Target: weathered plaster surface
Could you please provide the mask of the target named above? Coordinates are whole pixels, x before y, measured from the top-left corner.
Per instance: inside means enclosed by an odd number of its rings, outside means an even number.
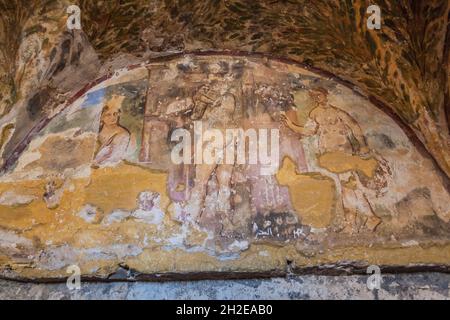
[[[446,271],[450,262],[450,197],[445,176],[426,153],[420,152],[397,123],[365,98],[339,83],[292,64],[256,57],[220,55],[185,55],[122,69],[70,100],[33,138],[11,168],[0,177],[0,266],[3,277],[41,279],[64,279],[68,265],[78,265],[85,277],[104,279],[111,277],[179,277],[245,274],[281,275],[291,271],[349,268],[360,269],[372,264],[396,268],[412,266],[440,266]],[[280,130],[280,168],[271,175],[260,176],[260,165],[175,165],[170,158],[172,148],[169,133],[176,128],[192,130],[195,120],[220,131],[229,128],[275,128]],[[318,90],[328,98],[327,102],[313,100]],[[298,128],[316,128],[308,133],[297,133]],[[119,275],[122,270],[129,270],[129,275]]]
[[[284,278],[237,280],[176,281],[162,283],[154,282],[123,282],[101,283],[83,283],[80,290],[69,290],[65,284],[34,284],[0,280],[0,299],[71,299],[75,300],[86,299],[107,299],[160,300],[164,299],[189,300],[234,300],[261,300],[272,299],[295,300],[299,299],[306,300],[312,299],[353,300],[400,300],[404,299],[427,300],[450,300],[450,275],[435,273],[427,274],[409,274],[383,275],[380,291],[367,289],[367,276],[305,276]]]

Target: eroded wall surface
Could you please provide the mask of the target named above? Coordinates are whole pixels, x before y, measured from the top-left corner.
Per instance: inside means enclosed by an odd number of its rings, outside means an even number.
[[[431,157],[408,138],[408,132],[364,97],[335,80],[311,72],[295,64],[250,55],[186,54],[134,65],[116,71],[75,95],[47,121],[26,146],[25,150],[0,178],[0,267],[2,276],[34,279],[65,278],[68,265],[78,265],[85,276],[103,278],[143,275],[183,277],[191,275],[278,274],[299,270],[338,269],[340,265],[356,268],[374,264],[393,267],[439,266],[445,269],[450,261],[450,196],[447,179]],[[237,140],[219,142],[223,147],[211,153],[218,141],[204,137],[208,129],[227,137],[227,130],[257,133],[257,143],[246,142],[245,149],[258,154],[257,163],[238,159],[237,150],[228,163],[226,147],[238,147]],[[182,132],[191,138],[181,151],[181,139],[173,139],[175,132]],[[212,154],[220,160],[211,163],[197,161],[199,149],[203,159]],[[13,135],[15,129],[13,120],[5,134]],[[184,150],[184,162],[173,161]],[[261,141],[267,141],[268,150],[261,150]],[[275,144],[278,148],[277,158],[272,157]]]
[[[370,291],[367,287],[367,276],[362,275],[344,276],[324,276],[308,275],[296,277],[265,279],[235,280],[172,281],[160,283],[144,282],[83,283],[80,290],[69,290],[65,284],[50,284],[20,283],[13,281],[0,280],[0,296],[1,300],[12,299],[45,299],[54,300],[69,299],[74,300],[99,299],[122,299],[153,300],[172,299],[183,300],[206,299],[229,300],[237,299],[246,300],[292,299],[313,300],[327,299],[366,300],[413,300],[450,299],[449,289],[450,275],[442,274],[426,273],[428,274],[409,274],[383,275],[381,286],[380,290]]]

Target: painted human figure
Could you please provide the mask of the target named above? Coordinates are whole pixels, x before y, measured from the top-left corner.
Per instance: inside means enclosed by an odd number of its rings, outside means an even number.
[[[301,135],[306,136],[317,135],[319,155],[331,152],[340,152],[353,155],[357,155],[361,157],[368,157],[370,152],[361,129],[355,119],[344,111],[328,103],[328,91],[325,88],[319,87],[309,90],[309,95],[315,105],[309,115],[309,121],[304,127],[297,124],[284,113],[281,118],[288,128]],[[342,201],[345,221],[344,232],[353,233],[357,228],[357,219],[359,215],[364,220],[363,226],[372,231],[379,225],[381,219],[375,215],[369,202],[365,194],[355,183],[358,179],[356,170],[351,170],[350,172],[339,174],[340,188],[342,192]]]
[[[95,167],[114,164],[122,160],[126,157],[127,150],[130,143],[131,135],[129,131],[124,127],[120,125],[120,118],[121,108],[124,98],[123,96],[114,96],[109,100],[108,100],[102,111],[100,121],[100,130],[97,143],[98,143],[97,149],[94,160],[93,165]]]
[[[324,88],[318,87],[310,90],[309,95],[313,102],[314,106],[309,115],[310,121],[307,126],[298,126],[295,122],[285,115],[282,115],[283,121],[289,128],[298,133],[305,136],[309,136],[317,134],[319,139],[319,150],[320,154],[339,151],[346,153],[363,155],[369,152],[365,138],[356,120],[344,111],[328,103],[328,91]]]
[[[280,129],[279,121],[278,120],[280,111],[289,110],[294,102],[290,92],[283,88],[265,83],[257,84],[253,84],[253,90],[248,93],[254,97],[252,108],[255,111],[250,113],[243,123],[245,129],[264,129],[269,130],[276,129]],[[266,216],[275,212],[279,213],[293,211],[289,195],[289,191],[287,187],[279,185],[274,174],[266,175],[261,175],[261,164],[247,166],[246,171],[246,175],[250,185],[251,199],[252,205],[256,212],[257,216],[263,215]],[[296,136],[289,129],[281,128],[279,140],[280,158],[281,159],[288,155],[294,159],[300,169],[306,167],[303,157],[303,149]]]
[[[210,68],[209,83],[201,86],[193,98],[194,107],[191,119],[196,121],[201,119],[203,130],[214,129],[221,130],[224,137],[226,136],[225,131],[228,128],[235,128],[234,119],[236,104],[236,99],[229,89],[229,82],[231,75],[222,75],[220,66],[211,65]],[[225,220],[230,220],[229,214],[231,209],[230,199],[231,193],[231,181],[234,164],[225,164],[224,154],[219,155],[223,160],[216,164],[196,164],[195,169],[195,173],[194,186],[191,191],[190,207],[191,217],[193,220],[198,221],[201,215],[205,202],[208,181],[215,175],[218,183],[218,193],[216,210],[219,214],[223,214]],[[202,152],[210,147],[211,142],[207,142],[201,147]],[[219,152],[224,150],[225,146]]]

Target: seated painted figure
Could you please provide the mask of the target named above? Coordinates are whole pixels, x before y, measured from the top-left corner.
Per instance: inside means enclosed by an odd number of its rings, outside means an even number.
[[[101,113],[100,129],[97,142],[97,147],[93,164],[93,167],[96,167],[114,164],[124,159],[127,153],[131,138],[130,132],[124,127],[120,125],[120,116],[121,108],[124,98],[123,96],[113,96],[106,104]]]

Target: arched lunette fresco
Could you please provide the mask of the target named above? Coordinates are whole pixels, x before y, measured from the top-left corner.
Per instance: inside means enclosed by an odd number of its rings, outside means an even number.
[[[298,266],[308,267],[350,259],[389,264],[441,264],[448,257],[432,253],[438,248],[448,244],[450,232],[450,197],[443,178],[430,158],[424,156],[395,122],[366,99],[334,80],[324,77],[293,64],[253,56],[210,55],[184,55],[119,71],[72,101],[33,138],[10,172],[1,176],[0,215],[3,237],[22,249],[1,245],[5,266],[14,265],[14,273],[20,276],[60,277],[67,265],[78,264],[87,275],[106,276],[124,264],[143,273],[192,272],[241,272],[283,270],[286,260],[295,261]],[[260,139],[261,129],[278,131],[279,149],[275,171],[261,174],[262,163],[237,162],[195,163],[194,145],[189,163],[174,163],[171,155],[177,143],[170,138],[179,128],[190,134],[194,143],[199,124],[204,129],[214,129],[225,136],[228,129],[254,130]],[[389,260],[391,252],[381,259],[379,251],[388,246],[404,253],[404,261]],[[428,253],[420,254],[421,244],[431,245]],[[211,145],[209,141],[199,140],[202,147]],[[26,268],[27,264],[39,266],[32,270]]]
[[[154,63],[166,61],[187,55],[205,56],[214,55],[223,55],[243,57],[247,56],[258,57],[262,59],[267,59],[295,65],[318,75],[325,77],[351,89],[356,94],[365,97],[375,106],[391,117],[400,127],[419,151],[425,156],[431,158],[435,164],[437,169],[442,173],[445,185],[448,190],[450,189],[450,180],[445,173],[410,127],[407,126],[393,110],[392,108],[372,95],[366,96],[358,86],[326,70],[292,59],[273,55],[261,52],[251,52],[231,50],[184,50],[183,52],[175,53],[167,53],[150,59],[148,63]],[[40,132],[54,116],[92,88],[102,82],[107,80],[113,76],[116,71],[112,71],[102,76],[87,84],[68,99],[53,112],[48,116],[42,117],[30,130],[23,134],[23,138],[17,143],[9,147],[13,150],[7,153],[2,151],[8,143],[8,140],[2,141],[1,153],[3,158],[0,172],[3,173],[7,171],[14,165],[18,158],[28,145],[34,136]],[[4,135],[12,134],[15,130],[8,130],[9,127],[16,129],[7,119],[2,120],[3,133]],[[128,71],[142,66],[144,64],[133,64],[126,67]]]

